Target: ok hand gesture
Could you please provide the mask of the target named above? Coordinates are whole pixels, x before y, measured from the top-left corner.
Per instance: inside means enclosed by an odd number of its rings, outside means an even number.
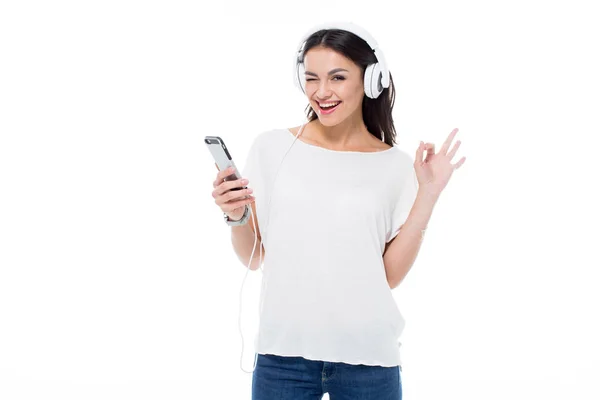
[[[416,152],[416,156],[414,166],[419,185],[419,189],[438,197],[449,181],[454,171],[460,167],[464,162],[467,157],[462,157],[457,163],[453,164],[451,162],[456,153],[461,142],[460,140],[456,142],[450,151],[448,150],[459,128],[455,128],[450,134],[443,144],[439,152],[435,154],[435,144],[421,142]],[[425,160],[423,160],[423,151],[427,151]]]

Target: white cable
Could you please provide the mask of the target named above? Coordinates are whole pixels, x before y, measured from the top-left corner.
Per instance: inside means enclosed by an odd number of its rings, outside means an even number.
[[[240,297],[239,308],[238,323],[240,335],[242,339],[242,350],[240,360],[240,367],[244,373],[253,373],[256,365],[258,354],[256,353],[252,372],[244,370],[242,363],[244,351],[244,340],[241,326],[242,294],[244,284],[251,265],[257,243],[258,238],[256,226],[257,222],[252,210],[252,206],[249,206],[254,228],[254,235],[255,239],[251,255],[247,266],[247,270],[242,283],[242,287],[240,290]],[[273,182],[268,204],[267,209],[267,216],[270,217],[270,206],[276,180],[282,165],[283,161],[300,134],[306,124],[305,122],[299,130],[292,143],[284,155],[281,161]],[[261,233],[262,240],[259,250],[259,269],[264,273],[262,266],[262,243],[264,243],[269,221],[269,217],[267,220],[265,228]],[[262,307],[262,302],[259,302],[258,320],[260,325],[260,318]],[[266,291],[266,286],[261,288],[261,300],[264,289]]]

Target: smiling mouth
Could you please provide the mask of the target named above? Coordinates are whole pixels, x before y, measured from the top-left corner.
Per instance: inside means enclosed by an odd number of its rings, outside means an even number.
[[[336,108],[340,103],[341,105],[341,101],[336,101],[338,102],[334,102],[322,103],[326,105],[327,106],[322,106],[321,103],[317,102],[317,103],[319,107],[322,111],[331,111]]]

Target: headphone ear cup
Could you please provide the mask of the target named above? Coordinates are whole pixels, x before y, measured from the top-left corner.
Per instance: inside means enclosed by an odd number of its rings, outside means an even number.
[[[370,98],[375,99],[382,93],[383,89],[381,82],[382,75],[380,66],[377,62],[369,65],[365,70],[364,81],[364,86],[365,94]]]
[[[305,71],[303,63],[298,63],[297,66],[296,80],[295,82],[297,87],[305,94],[306,94],[305,85]]]

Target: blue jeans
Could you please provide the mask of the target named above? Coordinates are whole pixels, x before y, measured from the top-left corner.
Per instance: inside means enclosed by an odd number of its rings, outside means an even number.
[[[329,394],[330,400],[402,400],[401,370],[399,366],[389,367],[365,365],[356,365],[339,362],[329,362],[309,360],[302,357],[283,356],[258,353],[252,381],[252,400],[321,400],[325,392]]]

